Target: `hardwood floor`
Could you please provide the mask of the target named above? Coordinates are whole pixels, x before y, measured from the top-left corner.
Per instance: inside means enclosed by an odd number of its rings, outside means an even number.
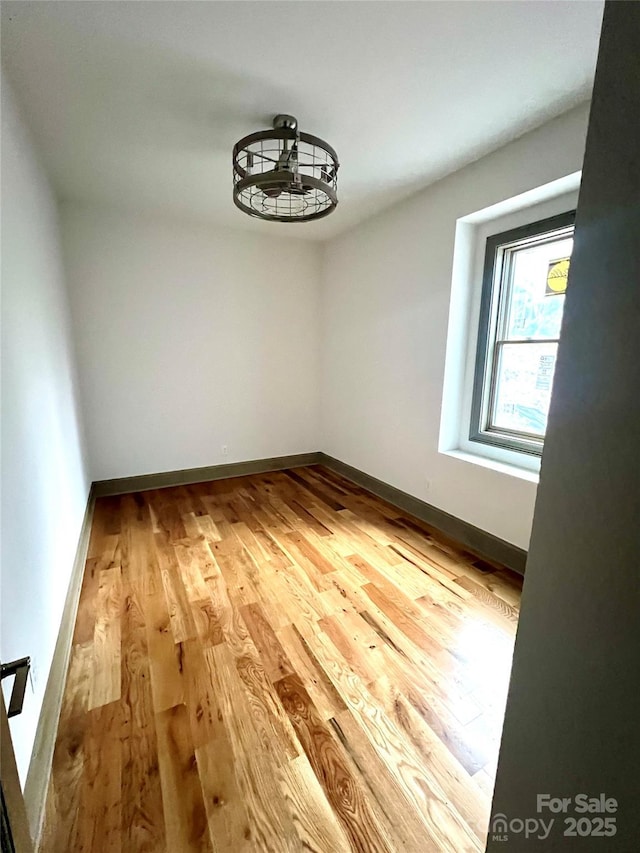
[[[484,847],[521,587],[516,575],[459,550],[430,529],[323,467],[305,468],[97,500],[48,795],[41,850],[45,853],[189,853],[193,851],[315,851],[319,853],[398,851],[482,851]]]

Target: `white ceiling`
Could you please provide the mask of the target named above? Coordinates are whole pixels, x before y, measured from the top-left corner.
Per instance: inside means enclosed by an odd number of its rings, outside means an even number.
[[[587,99],[592,87],[603,2],[552,0],[548,2],[345,2],[264,2],[27,2],[2,2],[2,61],[37,139],[59,196],[311,239],[327,239],[387,205],[475,159]],[[341,160],[338,210],[317,223],[286,225],[258,222],[237,211],[231,197],[231,148],[240,136],[268,126],[277,112],[297,114],[302,129],[323,137],[335,147]]]

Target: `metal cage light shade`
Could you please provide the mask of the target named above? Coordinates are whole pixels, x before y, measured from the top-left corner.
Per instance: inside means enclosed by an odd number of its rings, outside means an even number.
[[[289,115],[279,115],[274,118],[273,129],[256,132],[240,140],[233,148],[234,202],[238,208],[249,215],[270,221],[289,222],[304,222],[324,217],[333,211],[337,204],[337,175],[339,164],[336,152],[329,144],[315,136],[299,131],[297,119]]]

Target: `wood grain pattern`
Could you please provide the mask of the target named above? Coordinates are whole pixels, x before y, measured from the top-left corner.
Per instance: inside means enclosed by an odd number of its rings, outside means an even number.
[[[187,709],[183,704],[157,714],[156,721],[158,732],[158,751],[166,833],[167,850],[179,850],[185,853],[212,853],[212,846],[203,794],[197,770],[197,762],[191,737]]]
[[[40,853],[265,853],[354,853],[478,853],[484,848],[522,579],[463,550],[437,532],[320,466],[97,499],[47,802]]]
[[[95,624],[93,648],[93,669],[89,707],[93,709],[120,699],[121,635],[121,623],[120,616],[122,588],[120,568],[111,568],[100,573],[97,595],[97,615]]]

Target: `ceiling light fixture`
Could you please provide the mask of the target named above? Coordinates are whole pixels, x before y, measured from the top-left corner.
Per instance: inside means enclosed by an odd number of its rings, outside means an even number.
[[[287,222],[303,222],[320,218],[332,212],[337,204],[337,175],[339,164],[336,152],[329,144],[315,136],[300,131],[296,117],[281,114],[274,117],[272,130],[259,131],[241,139],[233,148],[233,165],[234,181],[233,196],[236,206],[249,215],[270,221]]]

